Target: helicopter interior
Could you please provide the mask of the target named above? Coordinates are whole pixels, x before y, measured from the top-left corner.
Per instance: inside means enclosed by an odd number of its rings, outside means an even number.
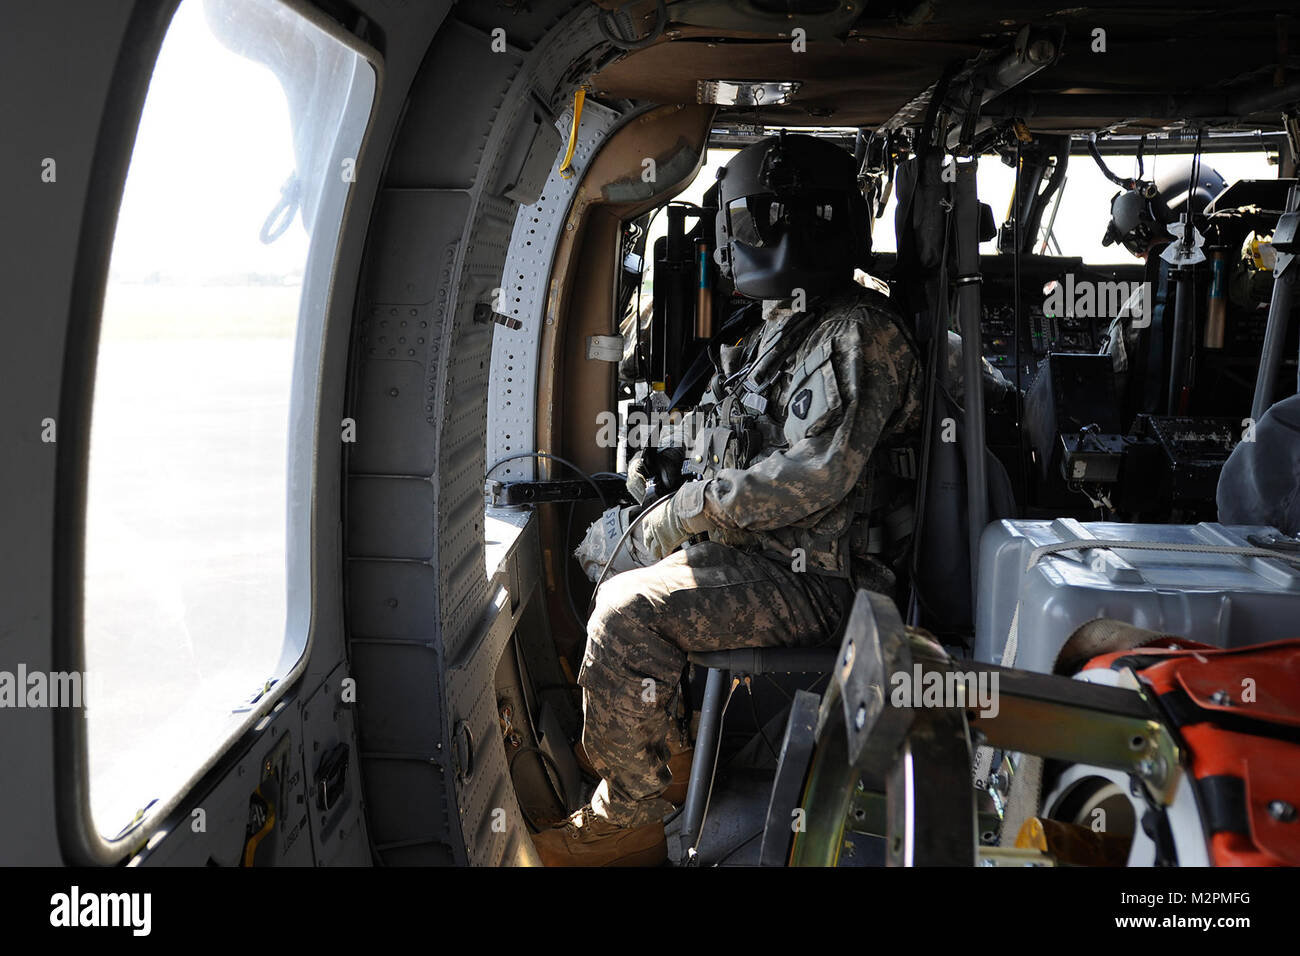
[[[683,865],[1208,861],[1215,858],[1204,798],[1181,779],[1026,731],[1066,708],[1141,722],[1128,691],[1054,676],[1055,656],[1075,628],[1098,616],[1231,649],[1292,637],[1293,539],[1265,521],[1221,524],[1216,496],[1222,466],[1273,403],[1295,394],[1300,350],[1290,291],[1300,204],[1300,56],[1288,47],[1290,5],[1095,4],[1085,7],[931,0],[515,0],[419,3],[402,0],[129,0],[87,6],[68,22],[37,4],[15,12],[9,61],[41,77],[76,42],[68,79],[36,85],[14,116],[38,152],[14,157],[15,196],[7,254],[12,339],[0,385],[15,453],[1,478],[9,502],[0,672],[87,673],[90,707],[5,709],[0,736],[15,786],[0,788],[0,860],[113,865],[534,865],[530,834],[580,807],[596,782],[575,748],[583,725],[578,673],[592,588],[571,554],[606,506],[630,503],[624,480],[640,423],[667,420],[699,401],[710,345],[742,330],[746,305],[715,268],[716,191],[707,176],[735,150],[783,130],[825,137],[853,155],[872,220],[874,264],[858,281],[886,291],[930,357],[930,368],[906,599],[889,608],[860,597],[848,627],[881,667],[962,663],[1001,676],[1009,731],[952,713],[897,730],[872,717],[854,730],[853,668],[694,661],[685,684],[697,754],[686,804],[669,824],[672,862]],[[176,512],[208,515],[189,537],[152,531],[171,515],[115,512],[109,490],[159,504],[184,474],[139,467],[112,474],[112,442],[164,458],[188,441],[201,471],[249,471],[252,452],[204,430],[107,431],[117,415],[153,415],[131,395],[166,403],[202,386],[190,353],[140,353],[126,372],[110,318],[138,164],[171,148],[146,125],[179,27],[212,33],[214,49],[275,78],[294,174],[248,229],[269,249],[298,241],[292,317],[284,329],[283,404],[239,413],[241,435],[263,414],[284,419],[265,451],[277,479],[228,496],[187,494]],[[117,642],[165,661],[170,637],[200,613],[212,621],[214,652],[257,658],[200,733],[183,733],[182,707],[208,705],[209,684],[164,689],[141,661],[99,686],[90,677]],[[1032,818],[1077,828],[1102,808],[1117,822],[1098,847],[1014,841],[1009,785],[1030,750],[1054,760]],[[181,568],[174,616],[132,602],[131,567],[111,568],[136,527],[153,576],[194,549],[218,549],[228,562],[202,593]],[[190,215],[172,192],[147,215],[142,276]],[[1106,232],[1131,194],[1152,207],[1165,237]],[[909,781],[867,735],[945,740],[908,763]],[[1130,773],[1166,804],[1173,838],[1149,837]],[[223,539],[246,515],[275,532],[269,545]],[[265,605],[246,571],[267,559],[278,591]],[[1155,730],[1133,759],[1174,760]],[[193,636],[193,674],[220,673]],[[182,344],[217,361],[225,346],[203,337]],[[1297,844],[1276,840],[1257,853],[1290,860]],[[241,375],[262,360],[230,348]],[[215,391],[192,415],[221,414]],[[928,795],[903,815],[899,793]]]

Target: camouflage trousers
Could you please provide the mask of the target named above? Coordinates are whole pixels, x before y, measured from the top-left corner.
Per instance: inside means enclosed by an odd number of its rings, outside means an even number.
[[[584,713],[583,748],[602,779],[591,802],[594,813],[624,827],[660,820],[673,807],[657,796],[670,784],[670,744],[685,745],[674,712],[688,652],[763,646],[816,646],[834,639],[854,593],[849,581],[791,569],[788,559],[739,551],[716,542],[706,541],[683,549],[648,567],[626,571],[608,580],[598,592],[578,681],[582,688]]]

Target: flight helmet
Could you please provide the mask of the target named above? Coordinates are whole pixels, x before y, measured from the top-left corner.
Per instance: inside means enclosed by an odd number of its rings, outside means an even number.
[[[753,299],[785,299],[801,288],[808,297],[828,293],[851,282],[855,267],[866,267],[870,257],[869,211],[858,185],[852,155],[834,144],[809,135],[784,133],[763,139],[738,152],[719,173],[719,209],[716,219],[717,263],[722,274],[730,278],[737,293]]]
[[[1173,238],[1167,228],[1170,223],[1178,221],[1189,205],[1189,184],[1192,172],[1190,159],[1164,166],[1153,182],[1138,181],[1132,188],[1117,193],[1111,201],[1111,218],[1102,241],[1104,246],[1119,242],[1135,256],[1145,257],[1153,246]],[[1201,213],[1207,204],[1225,188],[1227,183],[1216,170],[1202,162],[1196,184],[1190,191],[1190,212],[1194,215]]]

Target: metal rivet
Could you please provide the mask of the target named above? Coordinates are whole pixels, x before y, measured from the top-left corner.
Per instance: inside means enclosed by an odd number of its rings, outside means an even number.
[[[1268,805],[1268,813],[1275,820],[1285,823],[1289,823],[1295,821],[1297,817],[1297,811],[1295,805],[1283,800],[1273,800]]]

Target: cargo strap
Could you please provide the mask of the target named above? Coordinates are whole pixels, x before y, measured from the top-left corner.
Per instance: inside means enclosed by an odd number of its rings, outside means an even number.
[[[883,519],[887,539],[890,544],[898,543],[911,535],[915,521],[915,512],[911,502],[902,504],[886,514]]]

